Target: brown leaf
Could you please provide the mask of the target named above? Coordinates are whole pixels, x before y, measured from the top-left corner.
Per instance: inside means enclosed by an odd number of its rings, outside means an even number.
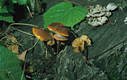
[[[7,46],[9,50],[13,50],[11,51],[18,54],[19,53],[18,50],[18,45],[14,44],[15,45],[9,45]]]
[[[9,35],[6,37],[11,40],[12,43],[17,43],[17,39],[13,36]]]
[[[6,41],[5,40],[6,44],[5,45],[7,46],[9,50],[13,50],[11,51],[18,54],[19,53],[18,50],[18,46],[17,42],[18,42],[16,38],[14,36],[8,35]]]
[[[26,50],[21,53],[22,54],[17,55],[18,59],[24,61],[25,61],[25,57],[27,52],[27,50]]]

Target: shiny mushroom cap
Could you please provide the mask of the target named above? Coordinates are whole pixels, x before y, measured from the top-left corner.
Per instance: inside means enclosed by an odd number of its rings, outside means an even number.
[[[51,31],[61,35],[64,36],[68,37],[69,36],[69,32],[70,30],[68,28],[64,27],[65,26],[61,23],[55,23],[48,25],[48,29]]]
[[[64,41],[69,40],[67,38],[58,34],[55,34],[53,37],[57,40],[62,41]]]
[[[33,34],[39,39],[43,41],[47,41],[52,39],[52,36],[46,31],[40,28],[33,27],[32,30]]]

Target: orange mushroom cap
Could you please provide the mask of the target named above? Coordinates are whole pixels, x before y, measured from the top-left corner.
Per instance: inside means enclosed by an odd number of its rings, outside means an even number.
[[[64,27],[65,26],[61,23],[54,23],[49,25],[48,24],[48,28],[49,30],[54,32],[63,36],[69,36],[69,32],[70,30],[68,28]]]
[[[39,39],[43,41],[47,41],[52,39],[52,36],[46,31],[40,28],[33,27],[32,30],[33,34]]]

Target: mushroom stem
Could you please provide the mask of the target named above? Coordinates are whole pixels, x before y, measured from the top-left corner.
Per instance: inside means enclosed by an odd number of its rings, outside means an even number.
[[[57,43],[57,51],[56,51],[58,55],[60,44],[59,46],[60,42],[61,41],[56,41]]]
[[[43,42],[45,50],[46,48],[45,53],[45,57],[47,60],[48,56],[48,47],[46,43],[44,42]]]
[[[55,44],[55,40],[53,38],[51,41],[50,39],[47,43],[47,45],[52,46]]]
[[[74,52],[79,53],[80,52],[78,47],[75,47],[74,50]]]

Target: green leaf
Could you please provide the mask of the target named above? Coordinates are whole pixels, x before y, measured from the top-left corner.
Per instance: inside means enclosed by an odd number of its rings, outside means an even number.
[[[0,80],[9,80],[8,75],[7,77],[7,72],[5,71],[0,71]]]
[[[79,22],[84,19],[86,14],[87,14],[88,10],[84,8],[81,6],[77,6],[72,8],[71,8],[64,14],[62,22],[64,22],[62,23],[66,25],[64,26],[71,26],[72,27]]]
[[[6,7],[2,8],[0,8],[0,13],[8,13],[8,11]]]
[[[0,15],[0,20],[3,21],[10,22],[8,23],[14,22],[13,17],[14,16],[9,15],[11,16],[4,16]]]
[[[12,0],[12,3],[17,3],[21,5],[26,5],[27,4],[27,0]]]
[[[27,0],[18,0],[18,3],[21,5],[26,5],[27,4]]]
[[[12,0],[12,3],[17,3],[17,0]]]
[[[9,80],[26,80],[23,74],[23,71],[21,69],[20,62],[17,57],[15,53],[11,53],[13,52],[10,50],[9,50],[3,46],[0,45],[0,74],[2,74],[0,77],[4,78],[6,76],[4,74],[6,73],[8,76]],[[4,80],[8,80],[6,79],[1,79]]]
[[[28,4],[29,4],[32,10],[33,11],[34,11],[35,5],[35,1],[33,0],[28,0]]]
[[[44,23],[44,28],[45,28],[50,24],[56,22],[60,22],[64,24],[66,26],[73,28],[74,25],[78,23],[85,18],[86,14],[88,13],[88,9],[81,6],[74,6],[74,8],[70,2],[63,2],[61,3],[60,3],[52,7],[45,13],[44,13],[43,17]]]
[[[5,4],[6,0],[0,0],[0,8],[2,8]]]

